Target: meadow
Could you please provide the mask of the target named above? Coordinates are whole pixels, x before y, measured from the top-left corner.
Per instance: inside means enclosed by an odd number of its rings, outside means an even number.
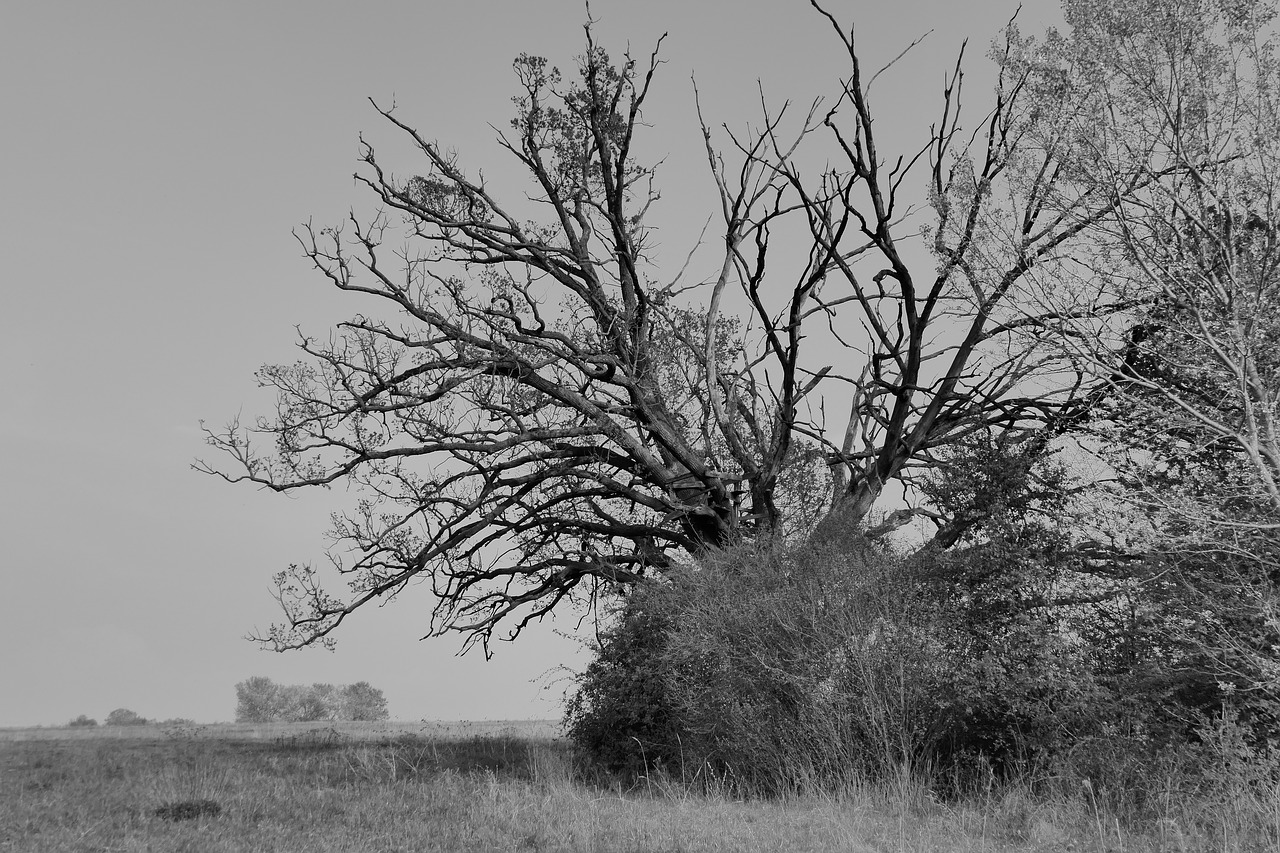
[[[348,723],[0,730],[0,850],[27,853],[90,851],[173,851],[177,853],[357,851],[965,851],[1266,850],[1280,837],[1280,797],[1276,789],[1237,792],[1234,802],[1169,802],[1168,812],[1144,826],[1133,826],[1108,811],[1095,791],[1033,792],[1029,782],[996,786],[956,801],[941,800],[916,781],[851,788],[840,793],[758,800],[661,777],[625,784],[583,774],[553,722],[499,723]]]

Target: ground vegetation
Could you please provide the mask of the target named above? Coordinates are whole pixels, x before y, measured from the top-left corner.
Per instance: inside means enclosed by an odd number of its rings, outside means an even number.
[[[730,791],[683,782],[678,775],[657,774],[624,787],[580,773],[567,744],[524,730],[438,733],[423,725],[343,724],[278,726],[258,733],[253,727],[201,726],[179,737],[111,737],[102,729],[59,739],[45,729],[29,740],[21,730],[0,731],[0,846],[31,853],[98,849],[160,849],[178,851],[336,851],[352,849],[610,851],[658,850],[713,851],[809,850],[814,851],[1085,851],[1262,850],[1275,846],[1274,783],[1241,775],[1213,739],[1206,740],[1222,771],[1205,782],[1168,766],[1141,781],[1164,795],[1147,799],[1158,808],[1138,814],[1100,785],[1086,788],[1079,779],[1027,779],[985,786],[961,798],[941,799],[913,780],[777,799],[741,798]]]

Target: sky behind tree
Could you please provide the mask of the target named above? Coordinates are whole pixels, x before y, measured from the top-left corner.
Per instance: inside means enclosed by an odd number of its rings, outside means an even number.
[[[295,325],[313,336],[370,305],[335,291],[309,266],[289,231],[301,223],[338,224],[349,208],[368,210],[372,201],[352,183],[361,132],[404,175],[420,163],[368,103],[395,104],[401,119],[457,151],[464,168],[513,193],[526,189],[494,140],[512,116],[512,59],[521,52],[543,55],[569,73],[582,46],[583,3],[566,0],[437,0],[359,4],[328,2],[20,2],[7,7],[0,37],[1,188],[0,386],[6,393],[0,428],[0,725],[55,724],[125,706],[147,717],[232,718],[235,683],[255,674],[283,683],[368,681],[383,690],[397,719],[491,719],[557,716],[565,684],[556,669],[584,661],[570,617],[543,624],[486,662],[478,652],[459,659],[457,637],[420,641],[431,605],[424,587],[344,624],[336,652],[265,653],[242,637],[279,619],[270,576],[292,562],[323,563],[328,512],[356,497],[341,490],[290,497],[226,485],[189,469],[206,452],[198,424],[268,413],[274,399],[253,387],[258,365],[295,360]],[[740,127],[759,118],[760,85],[771,106],[831,94],[844,67],[836,38],[806,2],[596,0],[597,38],[612,53],[645,57],[664,30],[663,60],[648,109],[641,159],[660,160],[659,260],[676,270],[717,204],[692,103],[694,73],[708,123]],[[919,142],[937,113],[944,74],[967,36],[966,103],[981,110],[993,79],[988,47],[1017,7],[1016,1],[905,0],[895,3],[831,2],[841,20],[855,20],[868,67],[878,68],[918,37],[934,31],[876,85],[877,128],[887,139]],[[1031,34],[1061,19],[1051,0],[1028,1],[1017,20]]]

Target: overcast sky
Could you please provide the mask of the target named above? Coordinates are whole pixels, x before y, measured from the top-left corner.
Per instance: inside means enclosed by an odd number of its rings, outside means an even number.
[[[344,623],[336,652],[267,653],[242,638],[278,619],[270,577],[291,562],[322,563],[328,507],[355,498],[343,492],[293,498],[227,485],[189,469],[204,452],[198,423],[266,413],[273,400],[255,389],[252,373],[262,363],[293,360],[294,325],[314,334],[369,305],[327,289],[289,233],[300,223],[337,224],[350,207],[370,204],[352,182],[361,131],[402,174],[417,166],[366,100],[395,101],[402,119],[458,151],[463,165],[498,186],[510,172],[492,140],[511,116],[512,60],[519,52],[540,53],[567,70],[581,46],[584,5],[576,0],[423,0],[415,2],[10,2],[0,17],[0,628],[0,725],[60,724],[82,713],[99,718],[122,705],[148,717],[231,720],[235,683],[256,674],[284,683],[369,681],[386,692],[394,718],[509,719],[559,716],[558,667],[582,664],[569,618],[545,625],[487,662],[477,653],[459,659],[457,639],[421,640],[431,602],[422,587]],[[696,73],[708,120],[741,126],[757,116],[757,78],[772,103],[830,92],[841,66],[838,41],[802,0],[596,0],[591,5],[604,46],[646,54],[662,31],[669,31],[641,145],[644,160],[664,159],[661,246],[668,264],[680,263],[715,202],[694,114],[690,75]],[[916,139],[935,116],[942,79],[964,37],[969,36],[970,104],[979,104],[991,79],[987,47],[1017,6],[1016,0],[832,0],[839,17],[856,20],[869,65],[878,66],[929,29],[934,33],[877,89],[878,129]],[[1028,0],[1019,21],[1032,33],[1058,18],[1053,0]]]

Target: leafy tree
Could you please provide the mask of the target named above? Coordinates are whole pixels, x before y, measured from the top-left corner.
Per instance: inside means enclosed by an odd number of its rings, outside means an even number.
[[[310,687],[306,685],[279,685],[277,697],[277,719],[291,722],[317,720],[323,718],[323,709],[308,708],[308,696],[310,692]]]
[[[120,708],[110,712],[106,719],[105,724],[109,726],[136,726],[148,724],[148,720],[131,710],[124,708]]]
[[[360,721],[381,721],[389,718],[387,702],[382,691],[374,687],[367,682],[362,681],[343,687],[340,692],[340,718],[345,720]]]
[[[235,721],[245,723],[266,723],[280,718],[280,687],[266,677],[255,676],[235,685],[237,700]]]
[[[1044,433],[1013,442],[1007,434],[978,433],[948,452],[924,488],[932,504],[953,520],[948,530],[956,536],[948,550],[929,548],[911,556],[916,594],[931,605],[935,639],[952,663],[938,699],[950,709],[939,757],[984,756],[999,762],[1042,758],[1084,736],[1098,733],[1097,722],[1112,717],[1113,701],[1102,682],[1109,673],[1099,662],[1121,639],[1116,635],[1098,635],[1095,626],[1130,595],[1131,572],[1109,552],[1097,558],[1077,534],[1082,508],[1073,498],[1078,488],[1051,437]]]
[[[1280,243],[1277,239],[1280,158],[1275,129],[1280,120],[1275,3],[1250,0],[1151,0],[1123,5],[1071,0],[1064,6],[1072,35],[1023,46],[1019,61],[1035,67],[1047,101],[1062,94],[1062,81],[1074,80],[1071,96],[1084,106],[1068,116],[1044,109],[1030,133],[1046,138],[1069,135],[1091,154],[1075,162],[1071,182],[1083,192],[1117,199],[1113,214],[1085,231],[1095,250],[1040,293],[1040,304],[1081,297],[1122,302],[1130,308],[1110,315],[1079,314],[1060,325],[1057,338],[1071,357],[1106,379],[1077,412],[1083,446],[1106,462],[1112,496],[1137,510],[1129,522],[1103,531],[1142,582],[1128,598],[1130,616],[1112,627],[1128,639],[1130,689],[1150,695],[1152,704],[1207,710],[1242,704],[1260,731],[1273,731],[1280,702],[1280,668],[1274,654],[1280,639],[1280,488]]]
[[[1135,409],[1138,417],[1126,425],[1161,463],[1177,463],[1173,455],[1199,454],[1202,464],[1229,466],[1222,479],[1235,481],[1234,506],[1220,507],[1212,496],[1204,505],[1172,506],[1167,475],[1153,481],[1147,508],[1226,525],[1241,511],[1280,515],[1280,435],[1276,424],[1280,339],[1276,190],[1280,148],[1272,131],[1280,117],[1280,91],[1276,79],[1274,3],[1255,0],[1151,0],[1120,6],[1086,0],[1065,3],[1072,39],[1051,39],[1023,60],[1081,82],[1079,98],[1088,105],[1069,119],[1041,119],[1033,133],[1074,133],[1092,155],[1075,164],[1073,182],[1085,191],[1118,199],[1112,215],[1090,227],[1095,263],[1082,258],[1061,292],[1114,298],[1131,306],[1117,314],[1077,316],[1063,331],[1075,357],[1089,362],[1109,379],[1092,400],[1104,413]],[[1140,174],[1141,189],[1125,191],[1123,179]],[[1158,466],[1150,473],[1163,476],[1169,469]]]
[[[338,702],[339,692],[332,684],[318,683],[299,689],[293,719],[301,721],[316,721],[334,719],[338,716],[339,708]]]

